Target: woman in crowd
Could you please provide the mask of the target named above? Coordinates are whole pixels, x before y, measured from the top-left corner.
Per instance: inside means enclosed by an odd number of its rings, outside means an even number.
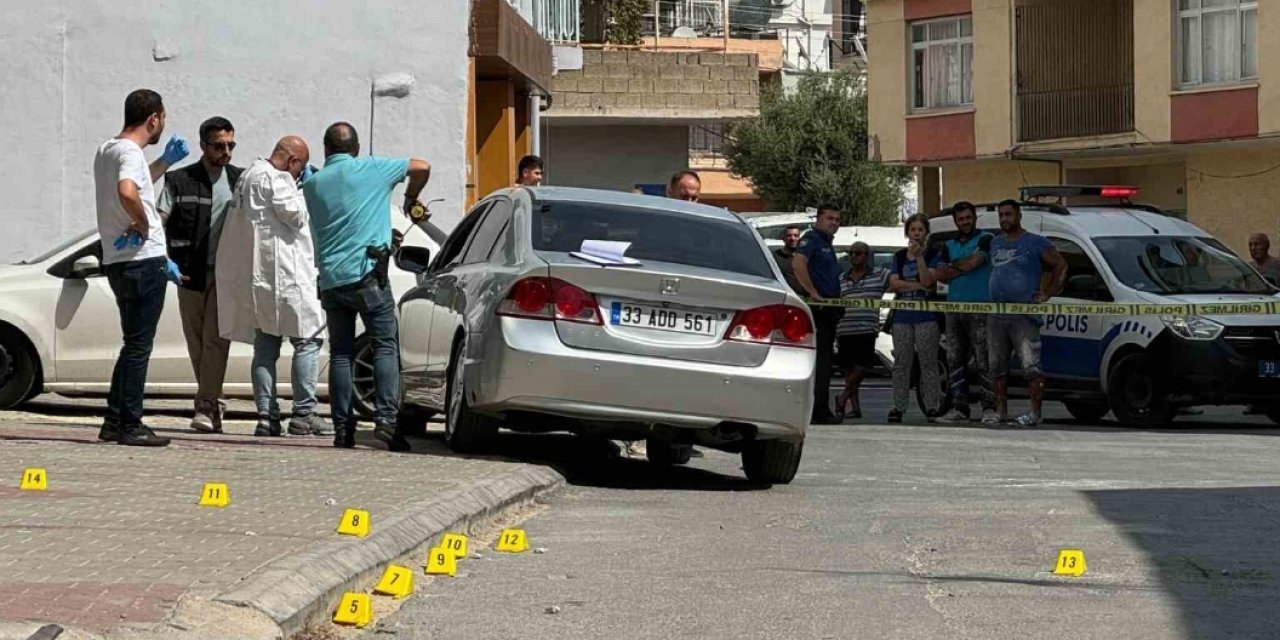
[[[878,363],[875,346],[879,330],[879,309],[847,309],[836,330],[838,345],[838,363],[846,374],[846,385],[837,402],[837,418],[862,418],[859,394],[860,386],[867,372]],[[886,269],[875,267],[872,254],[868,245],[862,242],[856,242],[849,249],[850,268],[841,280],[841,298],[879,300],[886,290],[889,275]]]
[[[941,397],[941,386],[938,359],[940,331],[936,313],[924,311],[899,310],[892,313],[892,333],[895,359],[893,375],[893,407],[888,416],[888,423],[901,423],[909,401],[912,368],[918,357],[921,373],[921,385],[927,421],[932,422],[936,419]],[[926,214],[916,214],[907,219],[904,227],[909,246],[895,253],[889,280],[889,289],[896,294],[897,301],[925,301],[935,285],[935,277],[933,269],[941,265],[939,252],[927,249],[925,242],[931,224]]]

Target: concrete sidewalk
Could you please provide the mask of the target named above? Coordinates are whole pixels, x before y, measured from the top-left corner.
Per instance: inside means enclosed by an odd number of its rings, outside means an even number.
[[[145,638],[273,638],[295,632],[310,624],[327,619],[343,590],[367,590],[387,563],[400,558],[419,567],[424,546],[445,531],[465,530],[524,505],[563,482],[559,474],[543,466],[446,456],[439,442],[415,441],[415,453],[387,453],[364,431],[357,450],[333,450],[330,438],[254,439],[251,421],[230,421],[227,435],[200,435],[179,428],[180,419],[150,421],[154,429],[177,439],[169,448],[147,450],[96,442],[97,419],[73,412],[51,416],[5,412],[0,415],[0,639],[28,637],[46,622],[70,628],[62,637]],[[363,539],[338,536],[335,530],[344,508],[369,510],[373,534]],[[232,502],[226,509],[197,506],[202,486],[208,482],[228,483]],[[19,480],[26,467],[45,467],[50,482],[47,492],[19,491]]]

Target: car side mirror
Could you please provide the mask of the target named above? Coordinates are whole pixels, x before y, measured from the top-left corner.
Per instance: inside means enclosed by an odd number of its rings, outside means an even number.
[[[102,271],[101,263],[96,256],[90,255],[81,257],[73,262],[68,278],[77,279],[84,279],[101,275]]]
[[[430,250],[424,247],[412,246],[401,246],[397,252],[395,257],[396,265],[401,269],[408,272],[420,275],[426,273],[430,266],[431,259]]]

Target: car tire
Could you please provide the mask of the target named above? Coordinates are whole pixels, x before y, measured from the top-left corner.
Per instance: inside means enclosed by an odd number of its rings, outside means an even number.
[[[427,424],[436,413],[424,408],[402,402],[397,416],[397,427],[402,435],[421,438],[427,436]]]
[[[353,388],[352,409],[357,415],[366,420],[375,420],[375,402],[376,386],[374,381],[373,354],[371,343],[366,335],[360,335],[355,342],[352,363],[352,382]]]
[[[671,443],[650,438],[646,442],[646,458],[652,464],[665,467],[686,464],[690,461],[693,449],[692,445]]]
[[[743,470],[750,481],[760,484],[790,484],[797,472],[803,451],[803,441],[795,442],[776,440],[748,442],[742,452]]]
[[[1098,422],[1108,414],[1111,410],[1107,404],[1102,402],[1080,401],[1064,401],[1063,403],[1066,409],[1076,421],[1088,424],[1094,424]]]
[[[944,351],[940,350],[938,358],[939,380],[941,385],[937,415],[944,415],[951,410],[953,401],[948,384],[950,373]],[[912,379],[912,385],[916,392],[917,405],[921,413],[928,415],[923,391],[919,360],[913,364]]]
[[[24,338],[15,330],[7,328],[0,328],[0,409],[6,410],[16,407],[39,393],[40,386],[37,382],[39,369],[37,356]]]
[[[1116,418],[1122,424],[1143,427],[1167,426],[1173,419],[1177,409],[1169,402],[1166,384],[1151,364],[1148,355],[1141,353],[1135,353],[1123,357],[1112,369],[1108,378],[1108,393],[1110,407]]]
[[[465,365],[463,355],[466,351],[466,340],[465,336],[455,344],[450,361],[446,397],[445,440],[451,450],[462,453],[479,451],[497,433],[500,424],[497,419],[472,412],[470,408],[465,386]]]
[[[1264,415],[1274,423],[1280,425],[1280,406],[1269,406],[1264,409]]]

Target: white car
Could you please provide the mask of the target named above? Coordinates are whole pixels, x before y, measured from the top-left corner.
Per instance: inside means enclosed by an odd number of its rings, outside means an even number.
[[[100,242],[95,230],[81,233],[43,254],[14,265],[0,266],[0,409],[9,409],[41,393],[51,392],[68,396],[107,395],[114,364],[122,342],[115,299],[100,266]],[[148,373],[146,394],[194,398],[196,386],[181,324],[176,293],[172,288],[166,295],[165,307],[158,327]],[[228,397],[252,398],[250,371],[252,346],[233,342],[226,374],[225,393]],[[368,416],[373,391],[371,354],[366,341],[358,337],[355,376],[357,409]],[[401,212],[392,211],[393,225],[405,235],[405,244],[435,249],[439,244],[420,229],[415,231]],[[416,276],[393,267],[391,274],[392,289],[397,298],[416,284]],[[291,397],[290,366],[278,367],[279,396]],[[327,348],[322,353],[319,394],[327,393]],[[292,357],[288,342],[282,347],[282,358]]]

